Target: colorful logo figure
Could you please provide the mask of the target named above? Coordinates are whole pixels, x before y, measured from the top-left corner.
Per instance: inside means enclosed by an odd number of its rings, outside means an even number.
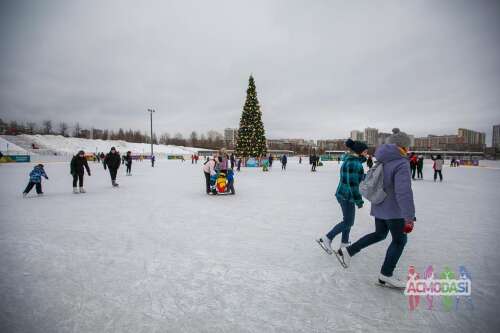
[[[429,265],[425,271],[424,274],[424,278],[432,288],[432,282],[434,279],[434,270],[432,265]],[[428,307],[427,308],[428,310],[432,310],[433,306],[433,300],[434,296],[427,294],[426,297]]]
[[[462,296],[456,296],[455,302],[455,308],[458,312],[459,305],[461,300],[463,299],[472,311],[474,307],[472,302],[472,298],[469,294],[469,296],[465,296],[461,297]],[[462,280],[467,280],[471,281],[472,277],[470,273],[465,267],[466,266],[460,266],[459,269],[459,279]]]
[[[450,295],[443,295],[442,298],[442,303],[445,311],[451,311],[451,310],[453,306],[453,297]],[[450,280],[455,279],[455,273],[447,266],[445,266],[444,271],[440,274],[440,278],[443,280]]]
[[[421,296],[425,296],[427,303],[427,309],[431,311],[434,307],[434,297],[442,297],[442,305],[444,310],[448,312],[452,310],[455,303],[455,310],[459,310],[458,309],[462,300],[471,310],[473,307],[471,292],[471,274],[464,266],[460,266],[457,275],[449,266],[444,267],[444,270],[439,274],[439,278],[435,279],[435,269],[430,264],[424,272],[422,280],[414,266],[409,266],[407,282],[404,293],[408,298],[408,302],[410,311],[416,310],[419,305]]]
[[[419,278],[419,274],[416,270],[414,266],[409,266],[408,273],[408,283],[415,283]],[[418,295],[410,295],[408,298],[410,311],[414,311],[418,306],[420,301],[420,296]]]

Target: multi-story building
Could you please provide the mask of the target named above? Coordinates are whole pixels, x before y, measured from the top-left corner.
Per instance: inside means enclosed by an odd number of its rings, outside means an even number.
[[[365,141],[364,138],[364,133],[362,131],[356,130],[352,130],[350,134],[350,138],[353,140],[358,141]]]
[[[224,138],[225,144],[226,146],[231,148],[235,146],[238,134],[238,129],[230,128],[226,128],[224,131]]]
[[[497,149],[500,150],[500,125],[495,125],[493,126],[492,141],[492,146]]]
[[[333,139],[329,140],[318,140],[317,143],[318,148],[322,151],[341,151],[346,150],[345,141],[347,140],[343,139]]]
[[[408,135],[410,139],[410,147],[413,147],[415,144],[415,136],[413,135]]]
[[[463,129],[459,129],[457,135],[429,135],[426,137],[415,138],[412,147],[415,150],[423,149],[430,150],[464,151],[483,151],[485,147],[485,134],[483,133]]]
[[[377,144],[379,145],[384,144],[389,136],[391,136],[391,133],[380,132],[378,133]]]
[[[267,147],[271,150],[286,150],[293,151],[296,153],[306,154],[313,148],[316,146],[314,140],[294,139],[267,139]]]
[[[456,135],[429,135],[426,137],[415,138],[413,148],[418,149],[446,150],[447,150],[452,146],[464,145],[464,140]]]
[[[367,127],[369,128],[365,128],[364,133],[364,140],[367,144],[369,146],[373,146],[371,147],[377,146],[378,142],[378,130],[379,129]]]
[[[458,137],[460,137],[464,138],[464,142],[465,144],[474,145],[478,145],[484,147],[485,145],[485,133],[472,130],[468,129],[460,128],[458,130]]]

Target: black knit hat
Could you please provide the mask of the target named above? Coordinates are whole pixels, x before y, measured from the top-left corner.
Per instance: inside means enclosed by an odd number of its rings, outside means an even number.
[[[364,142],[358,141],[353,141],[352,139],[348,139],[345,143],[346,146],[351,150],[358,154],[360,154],[364,151],[368,149],[368,147]]]
[[[80,150],[77,155],[84,154],[85,154],[83,150]]]

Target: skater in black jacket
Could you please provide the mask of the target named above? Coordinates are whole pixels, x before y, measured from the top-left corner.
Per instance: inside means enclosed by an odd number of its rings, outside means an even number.
[[[73,178],[73,193],[77,194],[78,193],[86,193],[83,186],[84,178],[84,167],[86,170],[89,177],[91,174],[85,154],[83,150],[80,150],[77,155],[73,156],[70,165],[70,172]],[[77,180],[79,184],[79,190],[78,192],[77,185]]]
[[[281,158],[282,170],[286,170],[287,160],[287,156],[285,155],[284,154]]]
[[[316,168],[319,160],[319,157],[314,153],[310,158],[311,170],[312,172],[316,172]]]
[[[132,161],[131,151],[128,151],[124,157],[126,168],[126,174],[130,176],[131,175],[131,171]]]
[[[110,151],[106,156],[105,160],[105,164],[109,170],[111,178],[112,184],[114,187],[118,187],[118,183],[116,183],[117,170],[119,169],[121,160],[120,155],[117,150],[113,146]]]
[[[103,166],[104,170],[106,170],[105,155],[102,151],[100,154],[100,161],[102,161]]]
[[[372,158],[370,154],[367,159],[367,162],[366,163],[369,169],[371,169],[372,168],[374,163]]]

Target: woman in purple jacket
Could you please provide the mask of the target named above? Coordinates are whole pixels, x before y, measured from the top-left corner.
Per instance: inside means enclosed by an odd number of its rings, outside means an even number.
[[[411,141],[407,134],[395,128],[392,135],[387,139],[387,143],[380,146],[375,153],[376,160],[383,164],[384,172],[384,190],[387,196],[381,204],[371,204],[371,215],[375,217],[375,231],[363,237],[351,245],[335,252],[342,265],[347,268],[352,257],[363,249],[386,238],[387,234],[391,233],[392,239],[379,275],[379,283],[398,288],[404,288],[407,283],[392,276],[393,272],[408,240],[406,233],[411,231],[415,218],[415,210],[411,182],[411,177],[409,161],[407,157],[407,152]]]

